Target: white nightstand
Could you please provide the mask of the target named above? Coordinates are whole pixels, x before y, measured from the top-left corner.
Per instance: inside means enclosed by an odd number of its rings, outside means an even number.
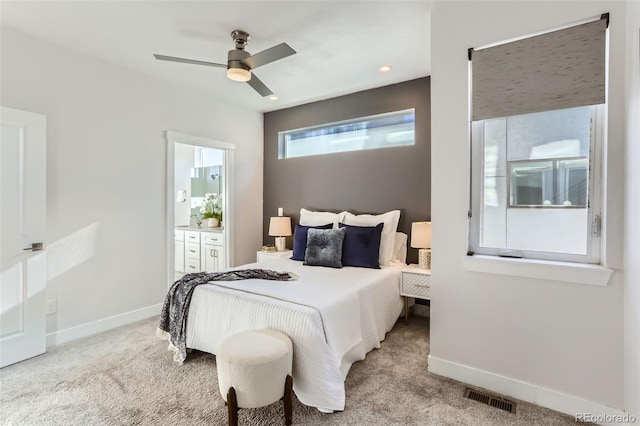
[[[405,324],[408,324],[408,299],[411,297],[426,300],[431,300],[431,287],[431,270],[418,267],[418,265],[410,265],[401,271],[400,295],[404,296],[405,304]]]
[[[258,251],[257,252],[256,256],[257,262],[264,261],[275,258],[290,258],[294,252],[291,250],[277,251],[273,252],[269,252],[261,251],[262,250]]]

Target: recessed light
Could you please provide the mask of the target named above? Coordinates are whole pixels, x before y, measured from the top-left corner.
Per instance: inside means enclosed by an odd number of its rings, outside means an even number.
[[[391,71],[392,67],[387,65],[383,66],[379,68],[379,72],[387,72]]]
[[[274,101],[278,100],[280,98],[276,97],[278,96],[273,95],[269,96],[269,100]]]

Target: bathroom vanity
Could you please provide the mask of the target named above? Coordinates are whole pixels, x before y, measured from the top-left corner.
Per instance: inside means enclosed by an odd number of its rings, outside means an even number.
[[[224,236],[222,228],[190,227],[175,227],[175,268],[176,274],[180,274],[198,272],[216,272],[225,268],[225,263]]]

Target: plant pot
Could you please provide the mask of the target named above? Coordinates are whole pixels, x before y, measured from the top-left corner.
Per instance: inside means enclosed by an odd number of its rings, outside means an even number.
[[[211,228],[214,228],[219,226],[219,220],[215,218],[208,218],[207,221],[207,226]]]

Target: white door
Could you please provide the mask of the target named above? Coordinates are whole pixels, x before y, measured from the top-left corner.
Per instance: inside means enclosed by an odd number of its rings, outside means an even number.
[[[46,255],[43,249],[46,227],[46,117],[42,115],[1,107],[0,174],[0,368],[45,352],[45,317]]]

